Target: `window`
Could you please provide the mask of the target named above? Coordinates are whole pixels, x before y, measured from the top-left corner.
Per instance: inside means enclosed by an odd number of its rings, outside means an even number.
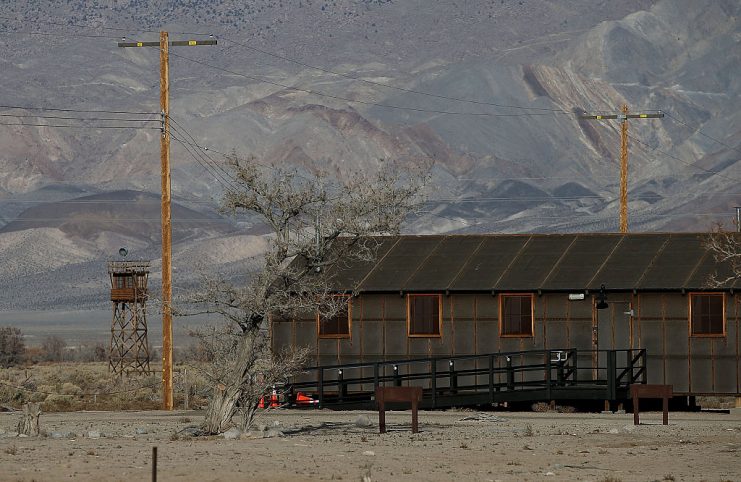
[[[504,294],[500,296],[500,336],[523,337],[530,337],[534,335],[533,330],[533,294]]]
[[[690,316],[691,334],[694,336],[725,336],[725,295],[722,293],[690,293]]]
[[[437,337],[441,336],[441,309],[442,299],[441,295],[433,295],[429,294],[413,295],[407,295],[407,318],[408,336],[413,337]]]
[[[324,338],[349,338],[351,335],[350,329],[352,316],[352,304],[350,295],[336,295],[336,298],[341,298],[344,302],[333,316],[329,317],[324,317],[317,314],[317,328],[319,337]]]
[[[133,288],[133,277],[130,275],[114,275],[114,284],[117,289]]]

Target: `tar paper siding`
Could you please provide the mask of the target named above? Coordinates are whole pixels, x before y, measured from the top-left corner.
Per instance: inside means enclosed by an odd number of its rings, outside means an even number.
[[[308,347],[314,355],[314,363],[324,365],[443,356],[532,350],[575,348],[590,351],[596,342],[598,349],[648,349],[648,383],[673,384],[675,394],[741,394],[741,370],[739,346],[739,325],[741,302],[739,295],[726,294],[726,334],[722,337],[692,337],[689,332],[689,296],[677,292],[608,294],[609,309],[594,310],[594,298],[589,296],[583,301],[569,301],[565,293],[546,293],[534,296],[534,337],[499,337],[499,297],[491,294],[454,294],[442,296],[443,323],[440,337],[407,337],[406,298],[397,294],[363,294],[352,299],[351,337],[345,338],[318,338],[315,316],[286,320],[272,320],[272,345],[277,349],[289,345]],[[579,357],[579,366],[590,366],[593,357],[585,353]],[[456,369],[473,368],[473,362],[461,361]],[[632,304],[633,316],[626,314]]]

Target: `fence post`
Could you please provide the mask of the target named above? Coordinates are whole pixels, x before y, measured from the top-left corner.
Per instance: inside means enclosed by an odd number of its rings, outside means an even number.
[[[318,396],[319,406],[322,407],[324,406],[323,402],[324,388],[324,375],[323,373],[324,369],[320,367],[318,370],[318,376],[319,392]]]
[[[431,372],[432,380],[431,378],[432,400],[432,409],[436,408],[437,388],[437,382],[436,377],[437,379],[436,359],[433,359],[432,364]]]
[[[514,390],[514,373],[513,369],[511,356],[507,355],[506,358],[507,380],[507,390]]]
[[[570,356],[572,360],[573,374],[573,376],[572,385],[576,385],[578,382],[578,353],[576,348],[575,348],[571,350]]]
[[[552,353],[550,350],[546,350],[546,358],[545,362],[546,374],[546,397],[550,402],[552,399],[551,392],[552,386],[551,388],[552,382],[552,358],[551,360]]]
[[[449,363],[450,386],[450,393],[453,394],[457,394],[457,376],[454,365],[454,360],[450,360]]]
[[[647,354],[646,349],[642,349],[641,351],[642,367],[643,368],[642,375],[642,383],[645,384],[647,383]]]
[[[489,374],[488,372],[489,378],[489,393],[490,403],[494,403],[494,356],[489,354]]]
[[[339,400],[342,402],[347,394],[347,385],[344,381],[344,373],[342,369],[339,369],[338,372],[339,394]]]
[[[610,400],[614,400],[617,398],[616,393],[617,373],[616,352],[615,350],[609,350],[607,353],[607,391],[608,389],[607,398]]]
[[[375,363],[374,366],[374,394],[376,389],[379,387],[379,363]]]

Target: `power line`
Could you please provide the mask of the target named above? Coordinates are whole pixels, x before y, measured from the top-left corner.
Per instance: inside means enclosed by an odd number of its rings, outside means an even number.
[[[180,143],[191,156],[198,163],[211,174],[215,177],[217,181],[229,190],[235,190],[235,186],[233,185],[230,177],[215,161],[203,153],[203,151],[192,146],[190,142],[179,137],[171,132],[173,139]],[[183,128],[178,126],[173,119],[173,129],[176,133],[193,137]],[[190,152],[192,148],[194,152]]]
[[[401,106],[390,104],[385,104],[359,100],[320,92],[309,89],[291,86],[278,82],[252,76],[217,66],[195,59],[187,57],[171,52],[170,55],[176,57],[216,70],[243,77],[258,82],[272,85],[295,91],[307,93],[313,95],[339,100],[352,104],[359,104],[399,110],[446,115],[478,116],[483,117],[520,117],[543,116],[553,115],[555,112],[539,113],[505,114],[497,113],[452,111],[428,109]]]
[[[185,141],[179,137],[171,133],[172,139],[176,141],[182,145],[188,154],[210,174],[214,177],[217,182],[227,189],[233,189],[233,187],[225,182],[213,168],[209,164],[205,162],[190,150],[191,149]]]
[[[222,39],[247,49],[305,67],[326,73],[365,83],[366,84],[404,92],[447,100],[494,107],[541,111],[563,114],[573,115],[573,113],[559,109],[532,107],[528,107],[517,105],[512,105],[454,97],[415,90],[382,83],[320,67],[264,50],[245,44],[241,43],[229,38],[222,37]]]
[[[0,108],[5,109],[18,109],[29,110],[52,111],[63,112],[86,113],[95,113],[118,114],[145,115],[160,115],[160,112],[134,111],[118,111],[112,110],[90,109],[53,108],[51,107],[25,106],[13,105],[0,105]]]
[[[716,175],[732,181],[741,183],[741,180],[730,177],[720,173],[719,171],[713,171],[702,167],[690,162],[684,160],[665,151],[661,150],[657,148],[653,148],[648,144],[633,136],[628,135],[629,138],[634,141],[643,146],[643,151],[649,153],[653,151],[657,152],[665,156],[673,159],[694,168],[708,173],[712,175]]]
[[[694,130],[694,131],[702,136],[719,144],[725,147],[736,151],[741,153],[741,149],[732,146],[716,138],[704,133],[698,128],[690,125],[676,117],[666,112],[665,111],[665,115],[670,118],[676,122]]]
[[[0,117],[27,118],[42,119],[72,120],[85,121],[109,121],[132,122],[160,122],[159,119],[129,119],[117,117],[77,117],[63,116],[43,115],[21,114],[23,115],[15,114],[0,114]]]
[[[114,36],[103,35],[87,34],[75,33],[74,35],[61,33],[42,32],[36,31],[30,31],[14,30],[10,31],[4,30],[0,30],[0,34],[10,34],[14,35],[18,34],[23,35],[36,35],[41,36],[64,37],[72,37],[95,38],[103,38],[110,39],[119,38]]]
[[[67,125],[47,124],[25,123],[6,123],[0,122],[0,125],[13,126],[40,127],[69,128],[99,129],[141,129],[160,130],[159,127],[130,126],[86,125]]]

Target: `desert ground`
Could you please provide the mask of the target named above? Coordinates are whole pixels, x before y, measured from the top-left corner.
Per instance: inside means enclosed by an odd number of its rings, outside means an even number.
[[[157,480],[249,480],[274,481],[325,480],[374,481],[463,481],[582,480],[605,481],[701,480],[714,481],[741,480],[741,409],[732,409],[730,414],[701,412],[671,412],[668,426],[661,425],[661,413],[651,412],[641,413],[641,425],[633,426],[631,413],[602,414],[451,411],[443,412],[420,411],[420,433],[411,434],[411,412],[399,411],[387,413],[388,434],[378,434],[377,412],[274,409],[261,413],[255,430],[233,439],[188,436],[189,428],[199,423],[203,413],[191,411],[70,412],[41,414],[42,437],[17,437],[13,432],[21,414],[13,412],[0,413],[0,480],[149,480],[152,474],[152,448],[157,446]]]

